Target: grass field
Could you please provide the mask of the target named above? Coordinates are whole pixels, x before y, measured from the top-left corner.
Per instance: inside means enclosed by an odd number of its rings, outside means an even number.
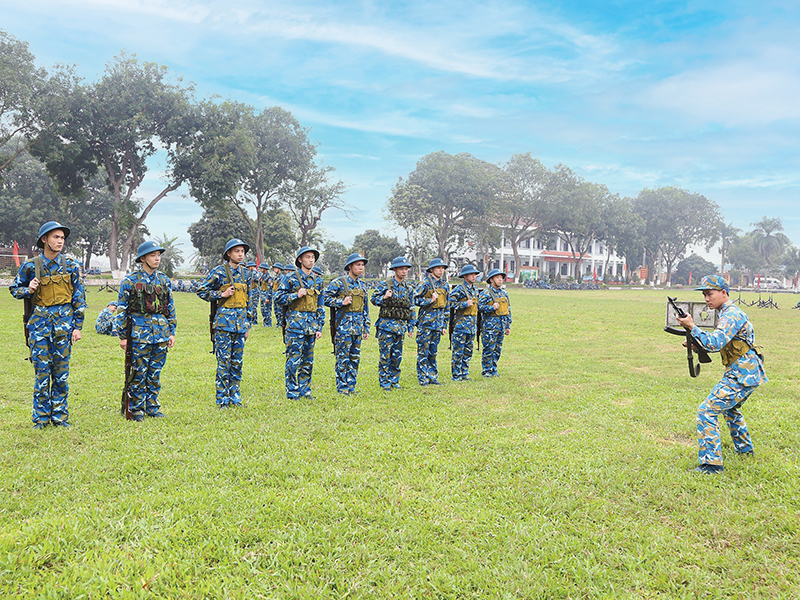
[[[178,336],[162,376],[162,406],[168,418],[130,423],[118,416],[123,357],[115,340],[95,334],[92,322],[111,294],[89,290],[85,336],[73,349],[70,400],[71,429],[33,430],[30,423],[32,375],[21,332],[22,303],[0,293],[0,415],[0,598],[800,598],[800,360],[800,310],[789,310],[797,296],[777,296],[781,310],[747,309],[766,348],[769,381],[743,407],[756,448],[754,460],[734,456],[727,431],[723,432],[725,472],[717,477],[696,475],[695,410],[722,372],[718,357],[697,379],[689,378],[680,339],[663,333],[664,291],[575,292],[512,290],[514,326],[504,348],[499,379],[481,380],[478,356],[472,359],[473,382],[450,382],[446,340],[438,358],[444,386],[420,389],[414,375],[414,343],[407,344],[401,391],[382,393],[377,386],[377,341],[372,337],[364,344],[357,396],[340,398],[335,392],[330,339],[317,344],[313,401],[285,401],[279,330],[255,328],[246,346],[243,387],[245,410],[221,411],[214,406],[214,362],[207,333],[207,304],[189,294],[177,294]],[[679,298],[700,300],[700,293],[681,291]]]

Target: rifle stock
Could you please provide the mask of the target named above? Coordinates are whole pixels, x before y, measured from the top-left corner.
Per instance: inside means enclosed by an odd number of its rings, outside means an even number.
[[[131,411],[131,405],[130,384],[133,376],[132,361],[133,340],[132,339],[132,319],[128,314],[128,323],[126,327],[126,337],[127,341],[125,353],[125,380],[121,398],[121,415],[128,420],[133,420],[133,414]]]
[[[692,336],[690,331],[684,328],[667,327],[663,328],[665,332],[685,338],[685,345],[687,349],[687,358],[689,373],[692,378],[697,377],[700,372],[701,364],[694,364],[694,353],[697,353],[699,363],[705,364],[713,362],[707,351],[700,346],[699,342]],[[688,315],[686,312],[676,304],[676,298],[672,298],[668,296],[668,301],[675,311],[678,316],[682,318]]]
[[[29,337],[29,333],[27,325],[33,313],[34,308],[33,297],[24,298],[23,325],[23,330],[25,338],[25,342],[30,351],[27,360],[31,360],[31,355],[32,351]]]
[[[212,344],[211,354],[215,354],[215,330],[214,323],[218,307],[218,301],[213,299],[210,303],[209,328],[210,333],[210,337]]]

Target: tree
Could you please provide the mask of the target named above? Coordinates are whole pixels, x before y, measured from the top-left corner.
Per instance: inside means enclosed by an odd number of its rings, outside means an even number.
[[[188,230],[192,244],[195,248],[200,258],[195,260],[195,264],[204,264],[209,267],[219,264],[221,255],[227,241],[232,238],[243,238],[249,230],[248,217],[244,216],[231,204],[222,204],[207,208],[203,213],[200,220],[190,225]]]
[[[753,231],[753,244],[755,249],[763,258],[768,268],[772,269],[772,257],[780,255],[791,243],[788,237],[782,233],[783,229],[781,218],[769,218],[765,216],[761,220],[755,223],[750,224],[756,228]]]
[[[395,186],[389,199],[387,208],[389,216],[400,226],[411,224],[426,229],[435,240],[437,251],[444,261],[448,262],[451,251],[461,243],[469,230],[472,221],[487,214],[494,214],[500,179],[500,169],[469,154],[452,155],[441,151],[424,156],[419,160],[416,167],[405,181],[401,178]]]
[[[126,265],[135,245],[138,231],[152,209],[159,201],[178,188],[190,174],[186,161],[187,148],[197,141],[195,113],[192,109],[191,87],[169,82],[167,69],[154,63],[137,61],[135,57],[122,54],[106,67],[105,75],[93,85],[75,84],[66,100],[69,117],[37,142],[36,150],[46,163],[49,171],[64,190],[75,191],[83,187],[86,181],[102,167],[106,170],[109,185],[114,197],[109,244],[109,256],[112,270],[119,268],[118,244],[121,240],[121,264]],[[148,162],[160,149],[166,153],[167,168],[164,175],[163,187],[137,211],[134,195],[140,191],[148,170]],[[123,227],[122,221],[126,215],[134,217]]]
[[[696,254],[693,254],[688,257],[680,261],[676,267],[674,277],[675,283],[686,285],[699,281],[703,276],[715,273],[716,269],[714,264],[704,259]]]
[[[368,274],[379,276],[385,273],[385,267],[395,257],[403,254],[403,248],[398,241],[396,237],[382,236],[378,230],[367,230],[363,233],[355,236],[352,251],[355,252],[361,252],[368,260],[366,271]]]
[[[789,246],[781,257],[779,263],[786,277],[792,279],[794,288],[797,286],[797,280],[800,273],[800,249],[794,246]]]
[[[350,217],[349,206],[342,201],[341,196],[345,189],[345,185],[341,180],[333,182],[329,181],[330,174],[335,170],[331,167],[322,167],[312,163],[299,180],[293,182],[282,195],[282,199],[300,233],[300,245],[304,246],[309,244],[309,235],[318,225],[324,212],[329,209],[334,208],[343,211],[346,217]]]
[[[178,267],[184,262],[183,253],[178,247],[183,244],[176,244],[178,237],[169,238],[165,232],[160,238],[155,239],[156,243],[163,247],[164,251],[161,256],[161,261],[159,269],[165,273],[169,278],[173,278]]]
[[[648,280],[655,274],[655,268],[658,259],[662,260],[667,270],[667,281],[670,281],[673,267],[684,255],[690,245],[704,244],[708,250],[718,238],[722,220],[720,207],[714,202],[702,195],[689,192],[676,186],[642,190],[634,202],[635,211],[644,219],[645,225],[643,238],[647,256]]]
[[[733,265],[737,275],[741,276],[743,272],[756,273],[760,271],[764,265],[763,257],[757,252],[754,242],[753,232],[749,232],[741,236],[738,236],[733,239],[728,253],[729,257],[728,259]]]
[[[349,253],[349,251],[345,245],[337,241],[331,240],[326,240],[323,244],[323,250],[320,259],[320,268],[332,273],[337,273],[343,271],[343,266]]]
[[[633,199],[627,198],[613,197],[605,207],[603,216],[604,226],[601,236],[605,241],[608,253],[603,272],[606,277],[608,273],[608,264],[612,253],[625,258],[626,266],[631,266],[633,262],[643,255],[644,247],[642,232],[645,227],[644,220],[635,212]],[[639,264],[633,264],[634,268]]]
[[[70,238],[74,238],[74,245],[79,245],[85,269],[90,269],[91,256],[108,254],[114,196],[108,188],[106,175],[101,169],[86,185],[80,192],[66,199],[66,213],[65,220],[70,224],[71,230]]]
[[[726,257],[727,257],[731,247],[741,230],[738,228],[734,227],[732,223],[726,225],[724,221],[721,223],[719,236],[720,242],[720,252],[721,264],[720,273],[724,274],[725,270]]]

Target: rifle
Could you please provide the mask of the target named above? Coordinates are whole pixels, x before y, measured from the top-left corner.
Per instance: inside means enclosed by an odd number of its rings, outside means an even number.
[[[345,313],[347,312],[344,308],[344,306],[340,312],[336,307],[330,307],[330,322],[329,326],[331,339],[333,347],[333,354],[335,355],[336,351],[335,344],[335,339],[336,333],[343,318]],[[345,297],[348,296],[350,291],[347,285],[346,279],[346,275],[340,278],[343,284],[344,288]]]
[[[32,351],[29,336],[29,332],[27,326],[29,321],[33,314],[35,307],[35,302],[39,292],[38,286],[37,288],[31,296],[23,299],[23,328],[26,346],[30,349],[29,357],[25,359],[30,361],[32,357]],[[39,281],[41,286],[42,272],[42,262],[41,255],[37,255],[34,259],[35,276]]]
[[[211,354],[215,354],[215,330],[214,323],[217,312],[218,306],[218,300],[211,300],[210,304],[209,325],[210,337],[212,344]]]
[[[699,363],[707,364],[713,362],[705,349],[703,349],[691,334],[690,330],[666,326],[663,331],[675,335],[685,337],[685,345],[687,349],[687,357],[689,372],[691,377],[697,377],[700,372],[700,364],[694,365],[694,353],[697,353]],[[676,298],[668,297],[668,301],[680,318],[687,316],[686,312],[676,304]]]
[[[127,341],[125,353],[125,380],[121,398],[121,415],[128,420],[133,420],[133,414],[130,408],[132,397],[130,393],[130,385],[133,377],[132,358],[133,341],[132,338],[132,318],[128,313],[128,322],[126,326],[126,337]]]

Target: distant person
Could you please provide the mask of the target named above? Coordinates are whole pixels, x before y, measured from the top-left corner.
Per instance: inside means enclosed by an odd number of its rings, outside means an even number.
[[[504,337],[510,334],[512,319],[509,296],[502,287],[507,275],[498,269],[492,269],[487,275],[487,287],[479,293],[479,309],[482,314],[482,323],[481,342],[483,346],[482,353],[482,376],[487,377],[499,377],[499,373],[497,368],[502,349]]]
[[[698,328],[689,314],[682,318],[677,316],[678,322],[691,333],[699,345],[709,352],[720,352],[721,359],[726,368],[722,378],[698,409],[697,420],[697,432],[699,447],[699,466],[694,470],[706,474],[715,474],[723,471],[723,465],[718,417],[723,415],[729,428],[735,452],[740,455],[753,456],[753,445],[745,421],[739,409],[757,387],[768,380],[764,370],[763,357],[759,347],[755,345],[754,329],[746,314],[730,300],[728,283],[719,275],[704,276],[697,290],[702,291],[708,308],[719,312],[717,327],[711,333]]]
[[[272,327],[272,279],[269,272],[270,267],[267,262],[262,262],[259,266],[259,278],[258,282],[260,310],[262,317],[262,325],[265,327]]]
[[[446,333],[449,286],[444,277],[446,265],[441,258],[433,258],[426,270],[427,274],[420,284],[416,288],[414,294],[414,302],[419,308],[417,316],[417,375],[420,386],[440,385],[438,378],[437,354],[441,336]]]
[[[475,265],[467,264],[460,270],[459,277],[464,281],[451,289],[449,298],[450,306],[450,317],[452,325],[452,333],[451,344],[452,348],[451,367],[451,376],[453,380],[460,381],[469,380],[469,366],[473,351],[473,346],[477,331],[478,303],[478,291],[475,287],[475,282],[479,272]]]
[[[117,301],[112,301],[105,307],[100,312],[96,320],[95,326],[97,334],[117,336],[117,332],[114,328],[114,313],[117,307]]]
[[[275,327],[279,328],[283,326],[283,317],[284,307],[275,302],[275,298],[283,276],[283,265],[277,262],[273,264],[271,277],[272,295],[273,307],[275,319]]]

